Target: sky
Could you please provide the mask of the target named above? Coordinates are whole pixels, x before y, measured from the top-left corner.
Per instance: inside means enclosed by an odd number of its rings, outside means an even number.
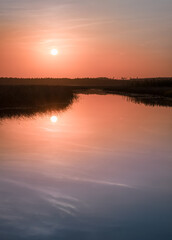
[[[172,76],[172,0],[47,0],[0,0],[0,77],[69,77],[73,78],[80,77],[112,77],[116,78],[127,77],[165,77]],[[57,49],[59,53],[55,56],[50,55],[51,49]]]

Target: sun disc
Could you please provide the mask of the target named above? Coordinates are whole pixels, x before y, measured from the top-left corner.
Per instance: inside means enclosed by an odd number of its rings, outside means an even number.
[[[54,56],[58,54],[58,50],[56,49],[52,49],[51,51],[51,55],[55,55]]]

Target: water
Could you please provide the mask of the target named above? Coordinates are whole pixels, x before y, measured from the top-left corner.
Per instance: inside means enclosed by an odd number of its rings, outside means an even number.
[[[172,239],[172,186],[172,150],[171,146],[172,140],[172,109],[167,107],[152,107],[128,102],[124,97],[108,95],[80,95],[70,108],[63,112],[54,112],[42,114],[29,118],[5,118],[0,121],[0,240],[48,240],[52,239],[73,240],[112,240],[116,239],[123,240],[151,240]]]

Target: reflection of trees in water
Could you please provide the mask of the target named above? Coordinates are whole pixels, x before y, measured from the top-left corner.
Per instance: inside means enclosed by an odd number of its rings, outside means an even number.
[[[98,88],[94,89],[94,91],[89,88],[83,89],[79,88],[75,88],[64,86],[4,86],[0,85],[0,118],[15,117],[25,116],[29,117],[38,114],[45,113],[49,113],[53,111],[63,111],[70,107],[73,102],[78,96],[73,92],[76,91],[79,95],[79,93],[92,94],[92,93],[97,94],[118,94],[111,89],[111,91],[103,88]],[[171,98],[159,97],[155,95],[140,94],[122,93],[119,95],[125,95],[128,101],[135,102],[133,103],[143,104],[151,106],[172,106],[172,102]]]
[[[57,86],[0,86],[0,118],[16,117],[25,116],[30,117],[38,113],[47,113],[53,111],[63,111],[67,109],[73,102],[76,98],[76,96],[71,89],[67,87]]]
[[[138,104],[143,104],[147,106],[161,106],[172,107],[172,99],[171,97],[167,97],[155,95],[139,93],[137,94],[136,92],[135,94],[131,93],[117,91],[113,89],[108,89],[107,91],[107,88],[95,88],[97,89],[88,90],[90,89],[85,90],[81,90],[81,92],[85,94],[90,94],[107,95],[120,95],[124,96],[125,99],[127,99],[127,101],[132,102]],[[80,90],[77,91],[79,94]]]
[[[134,96],[127,96],[127,100],[131,102],[133,102],[139,104],[143,104],[147,106],[162,106],[171,107],[172,105],[172,99],[163,97],[153,96],[136,95]]]

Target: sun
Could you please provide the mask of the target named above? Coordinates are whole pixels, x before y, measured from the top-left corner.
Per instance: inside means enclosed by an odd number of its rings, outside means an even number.
[[[52,56],[53,54],[54,56],[58,54],[58,50],[57,49],[53,49],[50,51]]]
[[[58,121],[58,117],[56,116],[52,116],[50,119],[52,123],[56,123]]]

